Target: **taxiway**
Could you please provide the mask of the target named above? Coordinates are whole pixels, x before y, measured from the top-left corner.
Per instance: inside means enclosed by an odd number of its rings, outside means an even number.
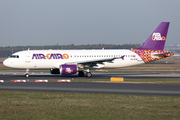
[[[108,79],[111,77],[124,77],[125,79],[129,78],[133,79],[137,79],[160,78],[180,78],[180,74],[131,74],[103,73],[99,73],[93,74],[93,78],[79,77],[76,75],[68,76],[64,76],[45,74],[35,74],[31,75],[28,79],[23,76],[25,75],[15,74],[10,74],[10,73],[5,75],[1,74],[0,75],[0,79],[5,81],[4,83],[0,83],[0,90],[5,90],[26,91],[35,91],[56,92],[71,92],[92,93],[105,93],[122,94],[126,94],[147,95],[153,95],[174,96],[180,96],[180,85],[160,84],[142,84],[122,83],[107,83],[87,82],[81,82],[61,83],[54,82],[42,83],[35,83],[34,80],[39,79],[70,79],[74,78],[74,82],[76,78],[77,79]],[[25,79],[29,81],[25,83],[13,83],[12,80],[16,80],[18,79]]]

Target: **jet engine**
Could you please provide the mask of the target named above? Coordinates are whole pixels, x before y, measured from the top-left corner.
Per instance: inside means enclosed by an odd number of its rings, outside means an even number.
[[[65,65],[60,65],[60,68],[58,69],[50,69],[50,73],[52,74],[56,74],[67,75],[76,74],[78,70],[78,69],[77,65],[69,65],[63,64]]]

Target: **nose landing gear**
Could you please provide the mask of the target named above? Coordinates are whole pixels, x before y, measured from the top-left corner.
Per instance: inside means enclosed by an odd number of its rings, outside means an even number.
[[[28,74],[29,70],[30,69],[27,69],[25,75],[26,78],[30,77],[29,76],[29,72]]]

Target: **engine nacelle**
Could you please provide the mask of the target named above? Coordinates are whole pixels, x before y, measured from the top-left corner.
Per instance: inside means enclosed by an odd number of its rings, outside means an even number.
[[[78,70],[78,69],[77,65],[67,65],[63,64],[65,65],[61,65],[59,71],[60,69],[60,74],[63,75],[67,75],[76,74]]]
[[[60,65],[60,68],[58,69],[50,69],[50,73],[52,74],[56,74],[67,75],[76,74],[78,70],[78,69],[77,65],[69,65],[63,64],[65,65]]]

